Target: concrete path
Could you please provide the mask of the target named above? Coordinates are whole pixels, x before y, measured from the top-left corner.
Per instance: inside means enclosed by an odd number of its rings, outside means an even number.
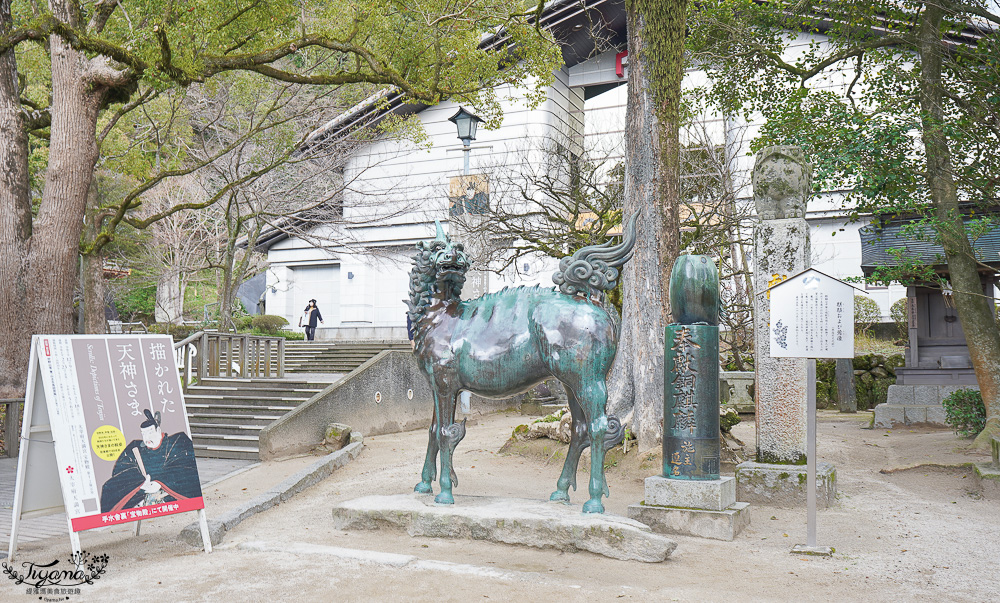
[[[0,557],[4,556],[9,542],[12,520],[12,514],[17,463],[17,458],[0,458],[0,545]],[[69,532],[65,513],[22,520],[18,539],[19,543],[28,543],[52,537],[66,537]],[[198,458],[197,461],[201,482],[204,488],[257,464],[255,461],[244,460]]]

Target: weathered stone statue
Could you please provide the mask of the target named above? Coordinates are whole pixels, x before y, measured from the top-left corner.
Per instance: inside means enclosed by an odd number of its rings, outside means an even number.
[[[754,199],[759,219],[766,220],[797,218],[805,218],[807,199],[811,193],[812,166],[806,160],[803,150],[796,146],[774,146],[764,148],[757,156],[752,175]]]
[[[779,506],[804,504],[806,498],[806,483],[808,392],[807,364],[804,358],[772,357],[768,332],[779,317],[771,316],[770,287],[811,267],[810,228],[805,219],[807,201],[811,193],[812,168],[801,149],[793,146],[777,146],[762,149],[757,157],[753,173],[754,196],[759,219],[754,228],[754,327],[759,336],[755,337],[755,389],[756,461],[742,462],[737,468],[738,496],[741,501],[757,502]],[[835,495],[835,474],[830,465],[820,464],[820,503],[825,506]]]
[[[577,464],[584,448],[591,446],[590,498],[583,506],[584,512],[601,513],[604,509],[601,498],[609,494],[603,468],[606,450],[619,442],[624,434],[619,420],[606,414],[607,393],[606,379],[617,350],[620,321],[614,309],[605,302],[604,293],[616,286],[620,267],[630,259],[635,241],[636,214],[628,222],[622,242],[586,247],[560,262],[560,270],[553,278],[560,290],[531,287],[508,289],[466,301],[459,299],[469,265],[461,244],[452,243],[438,224],[436,239],[418,244],[410,279],[409,316],[415,327],[414,351],[432,389],[435,405],[422,477],[414,491],[430,494],[437,472],[437,458],[440,454],[440,492],[434,500],[442,504],[453,504],[452,487],[458,483],[453,468],[453,452],[465,434],[465,423],[455,423],[456,400],[463,389],[485,397],[502,397],[522,392],[553,376],[564,384],[573,421],[571,442],[557,488],[549,499],[569,502],[568,486],[576,487]]]

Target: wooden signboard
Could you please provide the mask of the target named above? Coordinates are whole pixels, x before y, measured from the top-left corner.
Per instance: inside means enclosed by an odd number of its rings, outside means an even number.
[[[80,551],[78,531],[190,511],[198,511],[207,553],[211,550],[200,483],[178,371],[174,359],[172,338],[162,335],[35,335],[32,339],[14,501],[9,557],[14,558],[20,519],[66,511],[73,551]]]

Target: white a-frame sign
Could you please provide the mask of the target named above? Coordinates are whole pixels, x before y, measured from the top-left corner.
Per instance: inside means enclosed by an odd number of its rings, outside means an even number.
[[[135,535],[139,533],[139,521],[181,512],[198,511],[205,551],[211,552],[206,515],[180,380],[174,357],[172,338],[164,335],[36,335],[32,338],[8,557],[15,558],[20,519],[66,512],[73,552],[80,553],[79,531],[135,521]]]

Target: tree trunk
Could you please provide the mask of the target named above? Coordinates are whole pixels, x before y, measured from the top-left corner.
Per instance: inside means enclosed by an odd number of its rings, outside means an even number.
[[[0,138],[3,142],[0,146],[0,397],[13,398],[23,396],[29,346],[27,265],[32,231],[32,218],[28,187],[28,136],[24,129],[17,79],[17,68],[14,50],[0,54]],[[6,34],[11,26],[11,0],[0,0],[0,35]]]
[[[97,152],[95,133],[97,117],[103,92],[85,81],[86,58],[55,35],[50,37],[52,85],[52,117],[49,159],[42,199],[34,225],[28,270],[29,298],[33,314],[31,322],[34,333],[68,333],[73,329],[72,298],[76,283],[80,238]],[[59,19],[71,22],[69,9],[52,1],[53,11]]]
[[[976,441],[977,446],[987,447],[992,434],[1000,434],[1000,336],[995,323],[993,306],[983,292],[973,249],[968,237],[960,210],[947,135],[943,128],[945,118],[943,109],[944,93],[941,77],[945,49],[940,35],[944,12],[936,3],[926,3],[921,18],[919,38],[921,60],[920,81],[920,101],[922,113],[922,135],[926,154],[928,183],[934,208],[938,231],[947,261],[957,312],[965,333],[973,365],[988,417],[987,427]]]
[[[175,265],[165,267],[158,277],[157,281],[154,317],[157,323],[179,324],[183,321],[184,289],[179,268]]]
[[[682,0],[632,0],[627,4],[629,65],[626,134],[626,168],[624,210],[626,218],[636,211],[640,211],[635,254],[624,270],[623,317],[619,350],[610,376],[609,411],[626,419],[637,437],[639,450],[657,447],[663,435],[664,326],[670,322],[669,302],[665,291],[679,244],[679,123],[680,83],[683,76],[683,49],[686,3]]]
[[[106,298],[107,294],[104,277],[104,265],[105,255],[103,251],[97,251],[82,256],[81,267],[81,281],[83,290],[81,295],[82,313],[82,319],[79,325],[79,332],[90,334],[103,334],[107,332],[107,325],[105,313]],[[89,189],[87,215],[85,219],[85,235],[88,240],[93,240],[100,230],[104,214],[100,211],[99,194],[95,181]]]

